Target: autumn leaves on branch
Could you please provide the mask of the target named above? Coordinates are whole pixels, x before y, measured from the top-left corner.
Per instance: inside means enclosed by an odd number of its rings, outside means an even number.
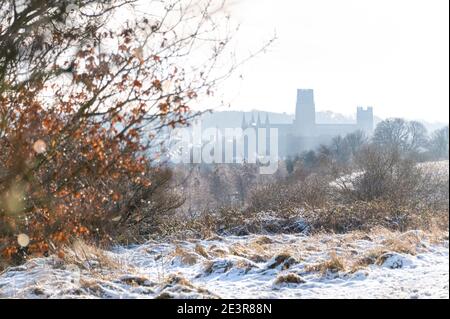
[[[152,164],[147,156],[156,136],[166,129],[185,124],[197,114],[191,110],[200,97],[211,95],[216,85],[236,68],[238,63],[230,62],[228,47],[232,34],[222,28],[228,21],[211,1],[186,2],[181,0],[167,1],[146,1],[145,12],[136,9],[140,1],[78,0],[76,10],[67,11],[67,3],[59,1],[0,0],[0,248],[3,258],[20,258],[56,250],[76,235],[102,241],[110,241],[133,221],[146,219],[149,213],[145,206],[151,202],[157,188],[152,178],[160,168]],[[25,234],[29,240],[26,245],[18,243],[19,234]]]

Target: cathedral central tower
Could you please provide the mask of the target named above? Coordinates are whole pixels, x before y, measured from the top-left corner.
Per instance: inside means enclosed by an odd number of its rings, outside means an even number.
[[[294,129],[295,133],[304,136],[315,136],[315,126],[316,122],[315,115],[315,111],[314,94],[312,89],[298,89],[297,92],[296,115],[295,116]]]

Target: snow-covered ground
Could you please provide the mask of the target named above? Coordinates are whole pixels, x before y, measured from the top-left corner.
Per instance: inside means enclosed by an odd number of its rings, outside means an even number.
[[[78,244],[64,256],[64,261],[56,257],[35,259],[22,266],[9,269],[0,275],[0,297],[33,298],[255,298],[449,298],[449,260],[448,233],[438,237],[427,235],[419,231],[412,231],[402,234],[379,230],[369,235],[362,233],[353,233],[342,235],[323,235],[305,236],[299,235],[243,236],[215,237],[207,240],[177,241],[165,243],[150,242],[134,247],[118,247],[109,253]]]
[[[436,180],[447,181],[449,177],[449,160],[443,160],[439,161],[418,163],[417,166],[422,173],[426,176],[433,178]],[[363,175],[363,171],[357,171],[350,174],[348,174],[338,177],[334,182],[333,180],[330,184],[331,187],[341,188],[344,186],[349,189],[353,189],[353,184],[355,180]]]
[[[307,236],[300,234],[257,235],[239,236],[217,236],[206,240],[172,241],[163,243],[154,241],[134,247],[117,247],[111,251],[103,251],[77,242],[62,255],[33,259],[21,266],[8,269],[0,274],[0,298],[259,298],[449,298],[449,233],[427,234],[420,231],[411,231],[401,234],[379,229],[368,234],[356,232],[342,235],[322,234]],[[449,161],[419,164],[423,172],[444,179],[448,179]],[[301,223],[294,225],[295,231],[307,233],[307,229]],[[266,220],[272,224],[277,221],[270,216]],[[348,180],[355,178],[355,174],[344,177]]]
[[[440,179],[445,180],[449,178],[449,160],[441,160],[443,161],[427,162],[426,162],[418,164],[419,169],[421,169],[423,173],[428,174]]]

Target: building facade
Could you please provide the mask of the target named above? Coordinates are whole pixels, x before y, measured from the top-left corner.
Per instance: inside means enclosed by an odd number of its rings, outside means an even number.
[[[369,107],[365,108],[357,106],[356,123],[348,124],[320,124],[316,123],[316,114],[313,89],[298,89],[297,94],[296,111],[293,123],[285,124],[279,124],[271,123],[267,114],[264,122],[261,121],[260,114],[258,114],[256,121],[253,115],[249,122],[247,122],[244,114],[242,121],[242,130],[251,127],[258,129],[262,128],[267,130],[266,135],[268,140],[264,141],[257,141],[258,146],[262,143],[267,143],[270,136],[270,129],[275,127],[278,131],[278,152],[280,157],[284,157],[297,154],[303,151],[315,148],[318,145],[328,143],[333,137],[350,133],[360,130],[370,135],[374,128],[373,108]]]

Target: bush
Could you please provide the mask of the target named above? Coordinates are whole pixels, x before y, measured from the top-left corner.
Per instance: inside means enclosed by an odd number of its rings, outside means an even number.
[[[324,231],[329,232],[344,233],[356,230],[365,231],[369,231],[376,227],[382,227],[393,230],[404,231],[412,229],[432,230],[436,227],[442,229],[448,228],[448,210],[437,211],[432,209],[426,209],[418,207],[412,207],[405,205],[400,206],[396,203],[387,201],[378,200],[369,202],[359,201],[348,204],[330,204],[320,209],[303,211],[302,216],[314,232]]]
[[[297,208],[306,206],[311,207],[317,207],[326,202],[329,196],[329,182],[326,177],[318,174],[309,174],[303,181],[291,180],[278,181],[262,185],[255,188],[251,193],[249,201],[249,210],[257,212],[266,211],[282,211],[288,209]]]
[[[383,148],[374,145],[370,145],[363,149],[356,155],[355,162],[355,172],[347,178],[340,178],[337,183],[344,197],[349,201],[357,200],[360,201],[370,201],[378,199],[383,199],[392,201],[403,204],[414,197],[417,186],[421,181],[421,175],[414,160],[403,158],[397,150]]]
[[[436,160],[443,159],[449,159],[449,126],[445,127],[440,129],[433,132],[427,148],[429,149],[432,158]]]
[[[73,237],[86,237],[101,243],[108,242],[131,228],[138,230],[137,236],[145,235],[149,226],[159,215],[167,213],[181,204],[182,200],[169,191],[164,172],[158,170],[149,154],[154,154],[164,135],[173,128],[185,125],[199,113],[191,110],[190,106],[199,96],[210,96],[221,78],[225,78],[241,63],[224,58],[231,37],[227,30],[221,29],[218,21],[227,18],[216,11],[212,20],[211,2],[198,4],[195,15],[185,15],[190,4],[180,2],[178,6],[161,6],[151,19],[140,14],[131,15],[126,23],[116,23],[110,19],[126,7],[133,9],[129,1],[103,0],[78,0],[77,8],[68,20],[67,1],[0,1],[0,252],[4,258],[16,258],[20,260],[30,254],[44,254],[58,250]],[[202,46],[203,60],[192,61],[191,68],[185,68],[185,58],[191,56],[194,48]],[[180,36],[188,25],[198,31],[190,37]],[[219,75],[212,71],[223,57],[224,72]],[[19,234],[28,240],[16,241]],[[175,14],[179,19],[164,19]]]

